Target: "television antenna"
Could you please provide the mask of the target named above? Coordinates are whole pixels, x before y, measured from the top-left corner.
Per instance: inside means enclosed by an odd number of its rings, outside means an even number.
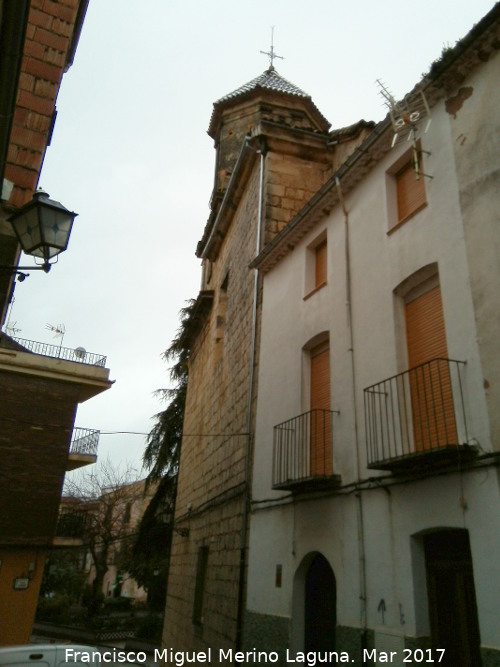
[[[399,133],[405,130],[409,133],[407,139],[409,141],[414,139],[419,121],[424,117],[429,118],[423,133],[427,133],[432,120],[429,106],[423,90],[420,91],[420,99],[422,103],[424,113],[420,110],[416,108],[412,110],[408,103],[397,102],[387,86],[378,78],[376,81],[380,89],[379,93],[384,100],[384,104],[388,109],[395,134],[393,140],[392,146],[394,146],[399,137]]]
[[[65,333],[66,333],[65,325],[64,324],[54,325],[47,323],[45,328],[53,332],[54,332],[54,336],[55,338],[60,337],[61,339],[59,347],[59,353],[61,350],[63,341]]]
[[[13,296],[9,305],[7,309],[5,325],[5,331],[10,335],[16,336],[15,335],[22,330],[20,329],[15,329],[16,322],[11,326],[10,324],[12,316],[12,313],[15,301],[15,296]]]
[[[17,334],[21,332],[21,328],[17,328],[16,326],[17,322],[13,322],[12,325],[10,322],[6,324],[5,329],[8,335],[15,337],[17,336]]]
[[[397,102],[387,86],[379,79],[375,80],[381,90],[379,92],[384,100],[384,104],[388,109],[394,132],[391,148],[397,143],[400,134],[407,133],[407,141],[412,142],[412,163],[417,179],[421,178],[419,154],[423,152],[430,156],[430,152],[421,150],[417,144],[417,138],[418,124],[422,119],[427,117],[427,122],[424,129],[424,134],[428,132],[431,122],[431,115],[430,108],[423,90],[420,90],[420,106],[416,101],[413,108],[406,102]],[[427,174],[421,174],[429,178],[434,178]]]

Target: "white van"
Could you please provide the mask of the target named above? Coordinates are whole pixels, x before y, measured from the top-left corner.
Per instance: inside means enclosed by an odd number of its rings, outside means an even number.
[[[88,667],[89,663],[84,663],[75,658],[75,653],[70,652],[66,653],[67,649],[80,652],[80,655],[85,655],[96,650],[95,647],[81,645],[59,644],[34,644],[25,646],[16,646],[0,648],[0,667],[35,667],[57,667],[64,665],[81,665],[85,664]],[[72,654],[73,659],[66,659]]]
[[[145,664],[147,657],[144,652],[127,651],[114,648],[67,644],[34,644],[30,645],[0,648],[0,667],[65,667],[69,665],[73,667],[88,667],[92,665],[103,667],[107,665],[118,664],[124,666]]]

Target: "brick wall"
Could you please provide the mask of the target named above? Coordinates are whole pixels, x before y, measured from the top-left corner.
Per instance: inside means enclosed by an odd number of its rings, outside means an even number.
[[[64,383],[35,377],[30,378],[0,371],[0,457],[2,468],[2,483],[0,487],[0,507],[10,509],[0,513],[0,535],[2,544],[46,544],[51,542],[55,531],[61,490],[77,403],[77,387],[73,388]]]
[[[5,171],[5,178],[15,184],[7,204],[18,208],[29,201],[36,187],[46,147],[49,141],[56,99],[64,69],[80,0],[31,0],[24,50],[19,79],[18,93],[11,132],[10,142]]]

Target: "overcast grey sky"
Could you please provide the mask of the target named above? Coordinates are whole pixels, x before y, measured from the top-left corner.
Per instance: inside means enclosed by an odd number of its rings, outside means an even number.
[[[99,457],[128,460],[139,467],[146,439],[140,435],[105,435],[116,431],[150,432],[153,415],[163,408],[152,392],[168,384],[167,368],[160,356],[176,333],[179,312],[186,300],[198,294],[201,267],[193,252],[205,226],[213,178],[213,143],[206,133],[214,101],[262,73],[269,61],[259,50],[268,51],[273,27],[275,52],[286,59],[274,62],[280,74],[307,92],[335,129],[362,119],[380,121],[386,114],[375,80],[380,77],[398,99],[411,90],[445,46],[452,46],[493,7],[493,1],[422,0],[418,3],[316,0],[255,0],[251,3],[221,0],[91,0],[73,66],[64,77],[58,101],[58,116],[51,146],[47,152],[40,184],[50,195],[78,213],[68,250],[49,274],[33,273],[27,281],[17,284],[10,320],[22,338],[58,343],[45,324],[65,325],[64,345],[107,355],[114,388],[80,407],[75,425],[102,430]]]

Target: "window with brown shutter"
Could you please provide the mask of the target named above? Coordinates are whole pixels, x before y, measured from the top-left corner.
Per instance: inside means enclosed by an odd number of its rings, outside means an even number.
[[[310,351],[310,398],[311,420],[310,445],[310,470],[312,476],[332,475],[331,438],[330,387],[330,360],[329,343],[325,342]]]
[[[452,388],[448,362],[448,354],[445,325],[440,287],[438,285],[405,304],[406,332],[409,368],[412,369],[410,375],[410,388],[415,447],[416,451],[428,450],[451,445],[456,445],[458,441],[455,421]]]
[[[395,175],[396,187],[398,223],[402,222],[416,212],[426,204],[426,197],[424,179],[422,172],[422,168],[421,159],[419,159],[419,168],[417,173],[410,159]]]
[[[316,288],[326,283],[327,279],[327,242],[325,238],[315,249],[315,283],[314,287]]]
[[[327,238],[327,233],[324,229],[307,247],[305,255],[305,293],[303,298],[306,300],[327,284],[328,265]]]

